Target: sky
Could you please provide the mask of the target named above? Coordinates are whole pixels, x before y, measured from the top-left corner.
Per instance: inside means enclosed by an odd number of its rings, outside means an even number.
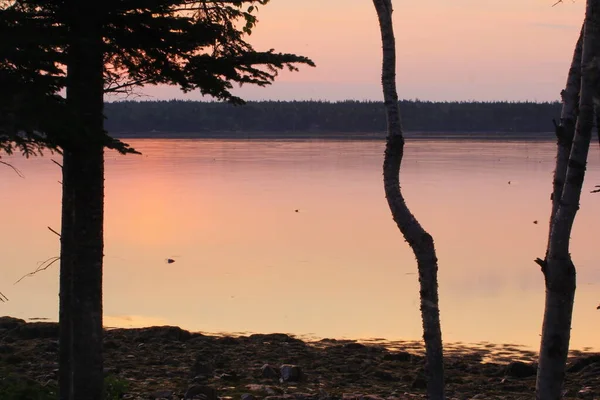
[[[394,23],[397,45],[397,84],[400,98],[439,101],[497,101],[557,101],[564,85],[573,50],[584,17],[585,5],[584,0],[567,0],[553,7],[555,0],[394,0]],[[249,40],[258,51],[272,49],[308,56],[317,64],[317,68],[301,67],[300,72],[283,72],[271,86],[264,88],[245,86],[235,89],[234,93],[248,100],[381,100],[380,78],[381,46],[376,14],[371,0],[272,0],[258,11],[259,22]],[[143,88],[141,100],[174,99],[211,100],[197,93],[184,94],[176,88],[159,86]]]

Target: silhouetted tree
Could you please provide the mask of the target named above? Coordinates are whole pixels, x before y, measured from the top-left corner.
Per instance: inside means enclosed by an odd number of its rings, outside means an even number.
[[[13,124],[10,140],[17,142],[39,136],[47,139],[63,152],[63,200],[61,233],[60,300],[60,366],[59,379],[60,397],[64,400],[102,400],[103,367],[102,358],[102,282],[104,183],[104,147],[115,148],[123,153],[134,152],[126,145],[113,139],[104,132],[103,92],[128,92],[139,86],[151,84],[177,85],[185,91],[199,90],[204,94],[240,105],[244,101],[230,92],[234,83],[265,86],[272,82],[283,67],[294,71],[298,63],[314,65],[309,59],[291,54],[255,51],[245,39],[257,22],[252,11],[269,0],[109,0],[89,2],[80,0],[19,0],[4,4],[0,20],[7,23],[4,32],[8,46],[19,50],[19,54],[7,56],[7,70],[29,84],[31,79],[23,73],[41,69],[41,64],[27,58],[28,51],[37,47],[35,54],[46,54],[44,61],[53,66],[52,84],[43,81],[44,72],[33,76],[33,82],[41,87],[40,92],[49,94],[56,100],[58,129],[45,131],[45,124],[35,124],[30,128],[27,113]],[[27,102],[27,91],[17,91]],[[66,88],[65,99],[57,93]]]
[[[382,77],[383,92],[388,124],[383,172],[385,193],[394,220],[413,251],[417,260],[420,286],[421,311],[423,326],[423,336],[426,348],[426,359],[427,391],[429,400],[444,400],[444,379],[443,352],[439,311],[437,273],[438,269],[437,258],[432,236],[424,230],[407,206],[400,187],[400,172],[404,149],[404,141],[396,85],[396,59],[395,40],[392,19],[392,0],[373,0],[378,16],[383,48]]]
[[[598,61],[600,54],[600,0],[588,0],[584,25],[575,50],[565,89],[562,93],[563,105],[560,124],[556,127],[557,145],[557,156],[553,182],[552,203],[547,251],[544,260],[539,259],[535,261],[541,266],[545,280],[546,292],[545,307],[536,386],[536,400],[557,400],[562,398],[562,390],[569,347],[571,324],[576,284],[576,272],[569,250],[571,231],[579,205],[594,121],[594,103],[598,101],[599,68]]]

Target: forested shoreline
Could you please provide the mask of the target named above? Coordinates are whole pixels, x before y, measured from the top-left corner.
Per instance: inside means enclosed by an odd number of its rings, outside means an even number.
[[[276,137],[348,137],[377,138],[382,137],[386,127],[384,108],[382,102],[358,101],[327,102],[321,101],[272,101],[250,102],[242,106],[235,106],[227,103],[171,100],[167,101],[126,101],[105,103],[105,127],[109,133],[118,137]],[[537,103],[531,102],[436,102],[403,100],[401,106],[404,128],[409,133],[423,133],[466,134],[470,137],[480,134],[516,138],[538,138],[551,137],[547,134],[554,130],[552,121],[560,116],[560,102]]]

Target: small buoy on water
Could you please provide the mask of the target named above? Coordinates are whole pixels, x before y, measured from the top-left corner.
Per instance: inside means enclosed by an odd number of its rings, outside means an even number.
[[[538,221],[536,220],[533,221],[534,224],[538,224]]]
[[[297,209],[295,209],[295,212],[298,213],[300,211]]]
[[[169,264],[171,264],[175,262],[175,260],[170,258],[166,259],[166,262]]]

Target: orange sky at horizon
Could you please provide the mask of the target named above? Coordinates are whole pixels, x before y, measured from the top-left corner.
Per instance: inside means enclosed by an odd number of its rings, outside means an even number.
[[[584,14],[585,2],[580,0],[566,1],[553,7],[554,0],[452,0],[432,0],[404,1],[394,0],[394,17],[398,56],[398,89],[400,98],[440,101],[465,100],[553,101],[559,99]],[[274,84],[266,88],[246,86],[233,91],[247,100],[379,100],[381,96],[380,85],[380,40],[375,11],[371,0],[273,0],[258,10],[259,22],[249,40],[257,50],[273,49],[308,56],[316,62],[317,68],[302,67],[299,73],[282,72]],[[184,94],[175,87],[144,87],[142,100],[167,99],[205,99],[198,93]]]

